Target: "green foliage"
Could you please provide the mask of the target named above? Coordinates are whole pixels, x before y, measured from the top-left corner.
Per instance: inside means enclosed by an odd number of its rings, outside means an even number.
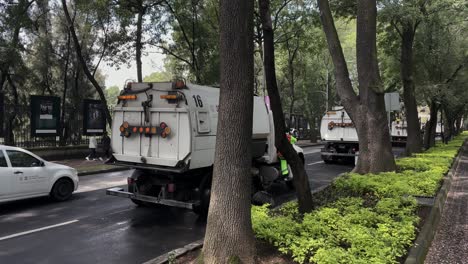
[[[445,145],[440,144],[424,153],[398,160],[399,171],[364,175],[349,173],[338,178],[328,190],[335,198],[327,201],[314,211],[304,215],[301,219],[296,202],[285,203],[281,208],[272,211],[266,206],[252,207],[252,225],[257,238],[267,241],[277,247],[280,252],[291,255],[294,260],[301,263],[399,263],[399,258],[405,255],[408,247],[412,245],[416,235],[416,226],[419,221],[416,211],[417,207],[416,200],[411,196],[418,195],[434,195],[440,187],[440,182],[451,165],[453,159],[465,138],[468,138],[468,133],[464,133]]]
[[[317,263],[393,263],[397,257],[404,255],[406,247],[410,245],[415,236],[414,224],[419,220],[413,213],[415,208],[415,202],[404,198],[389,198],[383,199],[374,207],[364,207],[364,199],[356,197],[346,197],[304,216],[303,221],[296,221],[288,214],[271,216],[266,207],[253,207],[252,212],[253,228],[258,238],[266,240],[276,246],[282,253],[291,254],[294,260],[300,263],[312,262]]]
[[[113,86],[106,88],[104,91],[107,103],[108,103],[108,106],[112,107],[116,105],[117,103],[117,98],[120,93],[120,91],[119,87],[115,86]]]
[[[171,31],[171,37],[161,41],[158,46],[167,56],[167,69],[179,77],[184,77],[192,82],[200,84],[210,85],[219,83],[219,50],[218,46],[219,37],[218,2],[214,0],[191,1],[189,2],[182,0],[169,0],[165,2],[167,6],[167,15],[170,19]]]
[[[145,76],[143,79],[144,82],[165,82],[170,81],[172,80],[171,76],[172,78],[171,74],[165,71],[161,72],[154,72],[149,75],[150,76]]]

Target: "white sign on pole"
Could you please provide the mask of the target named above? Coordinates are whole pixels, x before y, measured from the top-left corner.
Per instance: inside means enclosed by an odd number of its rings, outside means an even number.
[[[390,93],[385,93],[385,103],[386,111],[388,112],[395,111],[399,111],[401,110],[400,106],[400,102],[399,93],[397,92],[394,92]]]

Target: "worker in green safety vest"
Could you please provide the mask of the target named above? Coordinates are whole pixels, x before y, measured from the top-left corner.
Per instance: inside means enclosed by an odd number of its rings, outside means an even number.
[[[280,161],[281,172],[283,176],[285,176],[289,174],[289,172],[288,165],[286,160],[279,151],[278,153],[278,157]],[[295,137],[288,133],[287,136],[288,140],[291,144],[295,144],[297,141],[297,139]]]

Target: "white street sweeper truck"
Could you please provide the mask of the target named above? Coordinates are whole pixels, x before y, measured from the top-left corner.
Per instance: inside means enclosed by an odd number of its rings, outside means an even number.
[[[112,132],[112,144],[113,156],[109,163],[136,169],[128,179],[128,189],[112,188],[107,190],[107,194],[129,198],[138,205],[144,205],[149,203],[193,209],[197,214],[206,214],[208,209],[215,149],[218,114],[219,88],[187,84],[182,81],[174,82],[148,83],[128,83],[118,98],[118,103],[114,110]],[[284,181],[292,187],[292,172],[285,176],[281,172],[275,142],[273,118],[268,102],[262,97],[254,96],[252,147],[252,175],[253,187],[252,194],[265,193],[274,182]],[[294,145],[295,149],[303,160],[304,157],[302,149]]]

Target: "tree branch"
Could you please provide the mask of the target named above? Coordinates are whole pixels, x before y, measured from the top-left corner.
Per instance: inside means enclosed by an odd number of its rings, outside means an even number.
[[[320,15],[330,54],[334,65],[336,81],[337,85],[336,86],[343,104],[346,104],[347,108],[352,110],[356,108],[359,103],[358,97],[352,86],[347,65],[336,29],[330,8],[328,0],[318,0],[318,3],[320,11]]]
[[[157,45],[159,46],[155,46],[163,50],[168,54],[183,62],[184,62],[189,65],[189,67],[193,68],[193,64],[191,62],[176,54],[169,49],[161,45]]]
[[[274,18],[273,27],[273,31],[276,31],[277,27],[277,23],[280,12],[293,0],[285,0],[282,4],[278,9],[275,14]]]

